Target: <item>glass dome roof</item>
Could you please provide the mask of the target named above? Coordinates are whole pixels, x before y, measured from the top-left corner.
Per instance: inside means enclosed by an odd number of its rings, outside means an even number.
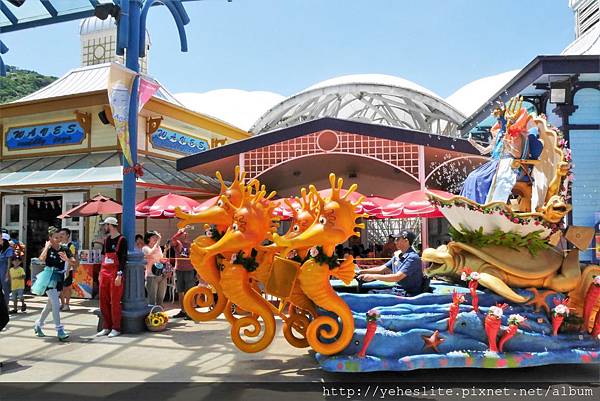
[[[464,115],[433,92],[413,82],[399,77],[377,74],[343,76],[324,81],[312,86],[301,92],[284,100],[265,113],[251,128],[250,132],[255,135],[325,117],[330,117],[412,129],[430,133],[452,136],[459,136],[457,125],[464,120]]]

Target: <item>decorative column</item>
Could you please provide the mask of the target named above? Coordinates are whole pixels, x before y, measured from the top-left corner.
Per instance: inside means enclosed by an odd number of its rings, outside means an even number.
[[[424,146],[419,144],[418,149],[418,172],[420,188],[421,192],[426,190],[425,182],[426,178],[425,173],[425,159]],[[421,218],[421,249],[423,250],[429,247],[428,240],[428,218]]]
[[[551,111],[560,117],[561,117],[561,125],[559,128],[562,132],[565,140],[568,141],[570,147],[570,135],[569,118],[576,110],[578,107],[572,104],[572,95],[568,101],[570,103],[559,104]],[[573,213],[574,212],[570,211],[567,216],[567,220],[569,227],[573,222]],[[569,243],[569,249],[571,246]],[[571,95],[573,91],[572,89]]]
[[[122,322],[122,330],[126,333],[138,333],[145,330],[144,319],[149,311],[144,290],[145,279],[144,274],[145,266],[142,254],[135,250],[135,216],[136,194],[136,176],[128,164],[127,160],[123,156],[123,181],[122,200],[123,208],[122,221],[123,233],[128,241],[128,258],[125,275],[125,287],[123,299]],[[129,0],[129,13],[121,16],[128,19],[128,31],[126,59],[126,67],[139,74],[139,50],[141,0]],[[136,76],[133,82],[129,107],[129,139],[133,165],[137,164],[138,98],[139,77]]]

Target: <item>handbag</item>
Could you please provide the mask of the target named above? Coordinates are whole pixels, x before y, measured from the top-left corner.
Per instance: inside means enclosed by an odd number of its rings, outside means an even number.
[[[153,275],[156,276],[163,276],[165,273],[165,264],[161,262],[157,262],[153,264],[151,270]]]

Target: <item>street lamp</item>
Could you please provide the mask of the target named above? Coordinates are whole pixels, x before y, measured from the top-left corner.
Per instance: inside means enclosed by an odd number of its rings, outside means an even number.
[[[105,4],[101,4],[95,7],[94,14],[96,17],[102,20],[106,20],[110,16],[114,17],[117,22],[119,21],[121,8],[117,5],[110,3]]]
[[[119,8],[110,4],[106,7],[96,8],[96,12],[107,19],[109,15],[122,17],[118,19],[117,40],[117,54],[126,56],[126,67],[137,74],[133,81],[130,98],[128,119],[130,152],[132,157],[131,164],[123,157],[123,174],[122,197],[123,210],[122,217],[122,231],[127,239],[128,247],[128,256],[125,277],[125,289],[123,298],[122,323],[122,330],[127,333],[136,333],[144,330],[144,319],[149,310],[144,291],[144,281],[145,265],[142,253],[136,251],[134,246],[135,228],[136,178],[134,167],[137,163],[139,83],[139,76],[140,68],[139,57],[145,57],[146,17],[153,4],[162,4],[167,7],[174,19],[178,30],[182,52],[187,50],[187,41],[184,25],[188,24],[190,20],[180,0],[165,1],[155,0],[121,0]]]
[[[8,0],[8,2],[16,7],[19,7],[23,5],[25,1],[26,0]]]

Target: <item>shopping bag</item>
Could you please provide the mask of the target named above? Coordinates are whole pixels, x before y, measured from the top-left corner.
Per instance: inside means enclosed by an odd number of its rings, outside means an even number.
[[[31,288],[31,292],[36,295],[44,295],[48,287],[55,287],[55,278],[53,281],[54,269],[51,267],[45,266],[44,270],[37,275],[34,283]]]

